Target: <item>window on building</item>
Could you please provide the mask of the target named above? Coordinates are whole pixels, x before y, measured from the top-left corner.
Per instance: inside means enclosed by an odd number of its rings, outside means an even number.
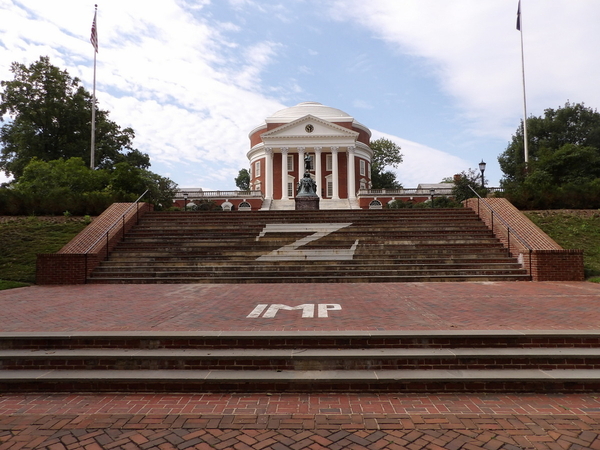
[[[326,157],[326,171],[332,171],[332,154],[327,154]]]
[[[261,176],[261,161],[257,161],[256,163],[255,161],[255,176],[257,177]]]
[[[365,176],[366,174],[366,161],[362,159],[360,161],[360,174],[361,176]]]
[[[292,182],[288,182],[287,185],[287,194],[288,198],[293,198],[294,196],[294,183]]]
[[[327,197],[329,198],[333,197],[333,182],[328,180],[327,183]]]
[[[290,172],[294,170],[294,156],[292,155],[287,155],[287,171]]]

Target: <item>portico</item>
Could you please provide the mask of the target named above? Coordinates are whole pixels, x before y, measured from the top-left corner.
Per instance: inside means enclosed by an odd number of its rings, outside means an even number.
[[[309,154],[312,158],[311,176],[317,184],[317,190],[323,209],[341,209],[358,208],[357,190],[370,188],[370,165],[372,157],[372,151],[369,147],[370,130],[342,111],[313,102],[307,102],[278,112],[266,119],[264,124],[253,130],[249,135],[252,147],[248,153],[251,175],[251,189],[262,190],[265,196],[266,204],[272,209],[292,209],[297,184],[304,174],[304,158]]]

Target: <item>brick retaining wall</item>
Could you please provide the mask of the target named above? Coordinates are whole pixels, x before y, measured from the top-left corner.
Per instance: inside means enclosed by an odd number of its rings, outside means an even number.
[[[139,218],[148,211],[153,210],[153,205],[146,203],[140,203],[133,207],[134,203],[114,203],[59,251],[55,254],[38,254],[36,264],[36,283],[40,285],[84,284],[87,277],[92,271],[110,252],[132,226],[136,224]]]
[[[510,251],[511,255],[518,258],[531,276],[533,281],[584,281],[583,250],[570,250],[564,249],[532,222],[506,199],[502,198],[488,198],[486,199],[469,199],[464,202],[465,206],[475,211],[486,224]],[[502,220],[508,224],[513,231],[509,231]],[[492,207],[493,213],[488,207]]]

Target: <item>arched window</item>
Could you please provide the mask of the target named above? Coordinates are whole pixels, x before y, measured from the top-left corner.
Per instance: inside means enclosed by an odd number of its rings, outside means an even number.
[[[251,206],[248,202],[244,201],[239,204],[238,209],[240,211],[249,211],[251,210]]]
[[[378,200],[372,200],[369,205],[369,209],[382,209],[382,203]]]

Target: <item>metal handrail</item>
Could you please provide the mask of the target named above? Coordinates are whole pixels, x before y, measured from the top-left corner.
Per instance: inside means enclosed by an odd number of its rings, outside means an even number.
[[[531,246],[503,219],[501,215],[492,208],[488,203],[484,201],[484,205],[491,211],[491,226],[492,232],[494,229],[494,214],[496,214],[498,218],[507,229],[507,244],[509,256],[511,252],[510,241],[511,230],[513,234],[529,251],[529,255],[530,275],[532,268],[531,254],[533,250]],[[478,198],[478,216],[479,214],[479,209],[480,201],[484,199],[470,186],[468,186]]]
[[[110,233],[113,228],[119,224],[122,223],[123,236],[124,235],[125,223],[125,217],[135,205],[137,209],[136,214],[138,214],[139,208],[137,208],[138,204],[141,199],[149,190],[148,188],[144,193],[140,195],[136,201],[120,216],[110,228],[91,245],[87,248],[89,249],[82,253],[87,255],[102,239],[106,238],[106,246],[107,258],[108,256],[108,248]]]

